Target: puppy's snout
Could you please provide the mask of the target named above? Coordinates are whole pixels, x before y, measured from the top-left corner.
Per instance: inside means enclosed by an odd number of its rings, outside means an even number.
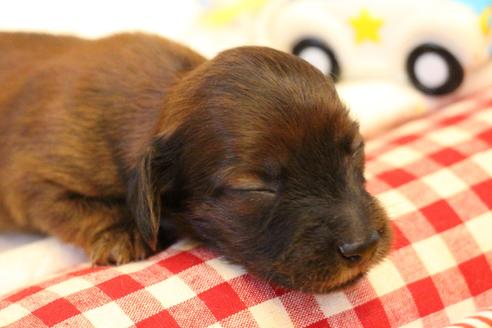
[[[372,231],[367,239],[363,241],[352,242],[348,242],[342,243],[339,247],[339,251],[341,255],[344,259],[353,263],[361,262],[367,255],[371,253],[374,247],[381,237],[377,231]]]

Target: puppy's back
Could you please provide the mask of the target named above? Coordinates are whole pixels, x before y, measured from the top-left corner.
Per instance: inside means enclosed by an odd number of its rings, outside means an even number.
[[[202,63],[205,59],[187,48],[168,40],[151,35],[141,34],[121,34],[97,40],[86,40],[73,37],[20,33],[0,33],[0,140],[5,145],[6,139],[15,140],[18,147],[23,142],[31,143],[43,140],[52,135],[50,142],[55,142],[55,133],[59,137],[82,138],[100,133],[99,137],[105,137],[112,133],[113,140],[126,139],[133,128],[150,129],[151,120],[156,120],[162,108],[164,99],[170,86],[184,73]],[[0,141],[0,154],[6,152]],[[103,143],[108,140],[97,140]],[[89,141],[93,142],[97,135]],[[105,132],[101,131],[103,124]]]
[[[64,36],[54,36],[45,34],[29,33],[0,33],[0,85],[6,83],[21,74],[26,75],[26,73],[47,60],[57,56],[76,46],[83,44],[86,41],[74,37]]]
[[[15,222],[26,216],[23,207],[37,191],[32,187],[36,181],[50,181],[79,194],[92,196],[121,195],[125,190],[123,169],[131,165],[130,160],[137,158],[159,117],[168,89],[181,75],[202,63],[205,59],[187,48],[156,36],[141,34],[121,34],[97,40],[86,40],[70,37],[33,34],[0,33],[0,216],[13,217]]]

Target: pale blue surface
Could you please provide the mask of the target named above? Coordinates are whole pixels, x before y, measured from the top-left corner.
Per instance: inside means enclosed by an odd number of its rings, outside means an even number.
[[[492,6],[492,0],[455,0],[457,1],[465,4],[469,6],[474,9],[477,13],[481,13],[487,6]]]

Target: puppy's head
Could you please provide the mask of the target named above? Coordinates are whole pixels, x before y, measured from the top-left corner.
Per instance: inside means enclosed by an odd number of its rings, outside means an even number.
[[[307,291],[324,292],[343,286],[357,279],[389,251],[390,233],[385,212],[374,198],[366,192],[364,184],[364,145],[356,123],[350,119],[347,110],[340,101],[331,82],[315,69],[299,58],[270,49],[257,47],[243,47],[224,52],[184,77],[171,93],[160,123],[159,133],[135,174],[130,187],[130,199],[140,230],[151,246],[155,246],[160,224],[173,225],[182,233],[203,241],[217,249],[231,261],[244,265],[251,273],[284,286]]]

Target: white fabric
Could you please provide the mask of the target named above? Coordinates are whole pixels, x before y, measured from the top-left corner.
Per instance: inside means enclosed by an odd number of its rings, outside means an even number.
[[[63,243],[52,237],[42,237],[25,234],[10,235],[12,234],[0,234],[0,295],[4,294],[26,285],[42,280],[51,275],[73,267],[79,264],[87,262],[87,258],[80,249]]]

